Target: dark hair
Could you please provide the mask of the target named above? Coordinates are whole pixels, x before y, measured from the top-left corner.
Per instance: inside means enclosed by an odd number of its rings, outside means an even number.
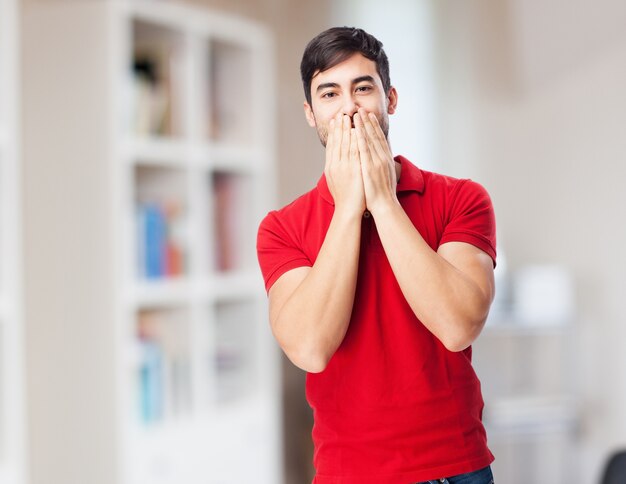
[[[319,34],[308,43],[303,54],[300,68],[303,85],[307,102],[311,105],[311,82],[315,74],[329,69],[351,57],[354,53],[359,53],[376,63],[377,71],[381,79],[385,93],[389,92],[391,85],[389,73],[389,64],[387,56],[383,49],[383,44],[372,35],[359,28],[347,27],[333,27]]]

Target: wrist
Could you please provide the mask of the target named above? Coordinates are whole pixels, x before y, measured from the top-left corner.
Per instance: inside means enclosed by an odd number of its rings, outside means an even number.
[[[380,197],[376,201],[372,203],[368,203],[367,208],[375,218],[378,217],[386,217],[391,213],[398,208],[402,208],[395,194],[384,197]]]
[[[336,203],[335,208],[334,217],[347,222],[356,220],[360,221],[365,211],[365,206],[360,206],[355,204],[341,203]]]

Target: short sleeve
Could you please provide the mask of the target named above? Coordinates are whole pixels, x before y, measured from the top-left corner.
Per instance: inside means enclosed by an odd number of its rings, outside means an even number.
[[[489,195],[485,189],[479,184],[470,180],[461,180],[453,194],[447,222],[439,245],[449,242],[464,242],[475,246],[487,253],[492,258],[495,268],[496,260],[496,230],[494,209]]]
[[[286,272],[292,269],[305,266],[311,267],[313,265],[300,246],[295,242],[294,238],[279,218],[277,212],[270,212],[263,220],[259,226],[257,238],[257,255],[262,274],[264,279],[266,291],[269,291],[278,278]]]

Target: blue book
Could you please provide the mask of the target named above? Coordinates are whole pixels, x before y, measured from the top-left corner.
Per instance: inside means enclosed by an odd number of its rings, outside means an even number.
[[[142,358],[140,368],[140,400],[142,420],[146,423],[150,423],[160,420],[163,416],[163,354],[161,349],[157,343],[149,340],[145,340],[140,343],[142,350]]]
[[[165,263],[166,245],[166,220],[163,212],[160,206],[156,204],[147,204],[144,208],[145,252],[145,273],[147,278],[151,279],[164,277],[166,271]]]

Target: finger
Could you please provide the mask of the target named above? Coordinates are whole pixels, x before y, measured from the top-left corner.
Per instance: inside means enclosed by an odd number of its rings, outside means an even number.
[[[370,140],[370,148],[374,150],[376,155],[382,160],[384,160],[388,158],[390,154],[388,143],[376,116],[374,113],[367,113],[367,122],[364,123]]]
[[[360,123],[362,127],[362,134],[368,149],[370,160],[370,162],[375,162],[379,161],[379,157],[375,146],[376,142],[376,135],[375,130],[373,126],[369,117],[369,113],[360,107],[359,112]]]
[[[350,147],[350,135],[351,123],[349,115],[342,115],[342,122],[343,128],[341,146],[341,160],[348,160]]]
[[[337,114],[334,118],[334,127],[333,148],[332,155],[334,160],[339,160],[342,140],[342,122],[341,113],[337,113]]]
[[[371,143],[370,149],[375,150],[377,160],[386,163],[389,171],[390,180],[396,180],[395,165],[389,144],[377,118],[376,115],[372,113],[368,113],[369,124],[373,130],[373,137],[370,137]]]
[[[335,120],[331,119],[329,123],[328,134],[327,132],[326,149],[325,153],[326,155],[326,168],[328,167],[332,159],[332,155],[334,147],[334,131]]]
[[[350,142],[349,149],[350,161],[355,162],[359,162],[359,151],[357,137],[356,129],[351,127],[350,134]]]
[[[355,129],[357,141],[360,157],[361,163],[371,163],[370,152],[368,143],[363,122],[362,117],[358,112],[354,117],[355,121]]]

